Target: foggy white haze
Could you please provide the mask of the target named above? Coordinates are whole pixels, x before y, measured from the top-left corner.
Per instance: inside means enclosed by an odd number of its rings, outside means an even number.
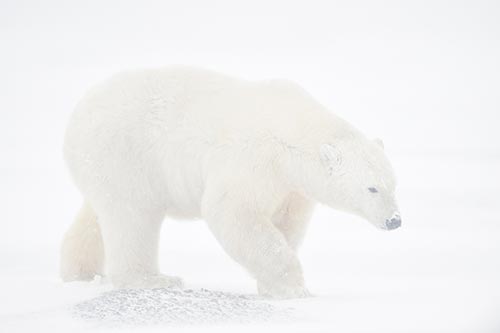
[[[300,252],[306,281],[315,298],[269,303],[294,309],[297,317],[287,322],[257,324],[259,330],[366,332],[498,332],[500,328],[500,174],[500,3],[493,1],[74,1],[4,1],[0,2],[0,199],[2,210],[0,241],[0,332],[32,331],[41,328],[64,332],[90,329],[88,323],[72,317],[66,309],[110,289],[104,282],[62,284],[58,276],[58,251],[62,237],[83,201],[69,176],[62,157],[62,141],[67,122],[76,103],[90,86],[119,71],[179,64],[198,66],[249,79],[287,78],[296,81],[323,104],[371,137],[381,137],[398,176],[398,198],[403,218],[403,228],[383,234],[361,219],[318,206]],[[228,258],[202,222],[168,221],[163,226],[160,259],[163,272],[183,277],[188,287],[255,295],[255,283],[242,268]],[[235,330],[231,327],[192,325],[186,330]],[[166,330],[162,325],[139,327],[138,331]],[[238,330],[255,331],[255,326],[241,326]],[[105,330],[106,326],[93,325],[90,330]]]

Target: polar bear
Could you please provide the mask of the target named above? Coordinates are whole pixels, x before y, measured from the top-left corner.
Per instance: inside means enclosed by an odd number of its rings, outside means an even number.
[[[370,140],[347,122],[331,113],[298,85],[287,80],[248,81],[197,68],[170,67],[121,73],[90,90],[77,105],[65,133],[64,155],[72,177],[84,198],[83,207],[64,238],[61,257],[61,276],[64,281],[92,279],[96,274],[106,274],[117,288],[181,287],[180,278],[161,275],[158,266],[159,233],[164,216],[182,219],[203,219],[228,255],[247,269],[257,282],[258,293],[279,299],[308,296],[297,252],[316,202],[361,216],[380,229],[389,230],[399,227],[401,220],[395,198],[395,176],[380,141]]]

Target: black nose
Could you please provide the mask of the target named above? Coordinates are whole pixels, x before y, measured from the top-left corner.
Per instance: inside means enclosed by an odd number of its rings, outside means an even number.
[[[392,230],[400,227],[401,225],[401,218],[399,215],[395,215],[390,219],[386,220],[386,224],[387,230]]]

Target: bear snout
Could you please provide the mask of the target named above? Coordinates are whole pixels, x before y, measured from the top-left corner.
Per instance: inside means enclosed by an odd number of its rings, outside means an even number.
[[[393,216],[385,221],[385,225],[387,230],[391,230],[399,228],[401,225],[402,221],[400,216],[399,213],[394,213]]]

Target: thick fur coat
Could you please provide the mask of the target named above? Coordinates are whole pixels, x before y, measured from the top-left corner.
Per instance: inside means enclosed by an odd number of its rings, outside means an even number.
[[[395,229],[401,222],[394,197],[395,179],[380,142],[370,140],[345,121],[334,115],[296,84],[285,80],[250,82],[199,69],[172,67],[163,69],[122,73],[91,89],[79,103],[70,120],[65,139],[64,154],[72,176],[84,198],[83,208],[62,243],[61,275],[64,280],[92,279],[95,274],[106,274],[117,287],[158,287],[181,286],[181,279],[161,275],[158,268],[159,233],[164,216],[182,219],[203,219],[228,255],[245,267],[257,281],[260,294],[282,298],[307,296],[300,263],[296,254],[316,202],[359,215],[382,229]]]

